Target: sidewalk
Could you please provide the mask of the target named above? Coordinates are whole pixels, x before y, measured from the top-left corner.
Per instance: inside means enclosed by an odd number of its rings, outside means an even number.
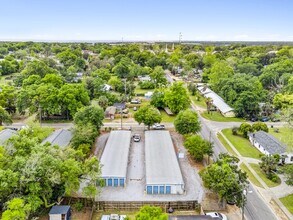
[[[293,216],[282,203],[279,199],[275,192],[274,188],[278,191],[279,190],[285,190],[285,184],[272,188],[273,189],[269,188],[266,184],[252,168],[249,163],[258,163],[258,160],[256,159],[244,157],[240,154],[234,146],[221,131],[219,133],[222,135],[225,140],[229,145],[235,152],[240,161],[239,160],[239,164],[244,163],[259,182],[260,182],[264,189],[255,186],[258,192],[264,200],[269,206],[278,219],[293,219]],[[275,202],[277,206],[271,206],[274,205],[274,201]]]

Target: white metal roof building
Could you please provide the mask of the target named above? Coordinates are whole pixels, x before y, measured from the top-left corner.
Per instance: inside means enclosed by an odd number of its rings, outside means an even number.
[[[62,148],[64,148],[68,146],[73,136],[72,132],[68,130],[64,129],[60,129],[55,131],[46,138],[42,143],[43,144],[47,143],[48,142],[52,145],[57,145],[61,147]]]
[[[125,186],[127,173],[128,159],[130,145],[131,137],[131,131],[125,131],[121,130],[119,131],[111,131],[110,135],[107,142],[100,161],[102,169],[102,173],[101,177],[105,180],[105,186]]]
[[[221,97],[216,93],[207,87],[199,86],[198,89],[205,98],[211,98],[213,102],[213,104],[221,113],[222,114],[226,117],[235,117],[234,109],[229,106],[223,99],[222,97]]]
[[[145,131],[145,153],[146,175],[146,190],[147,194],[184,194],[184,183],[182,175],[174,148],[173,143],[169,131],[156,131]]]
[[[1,131],[0,132],[0,145],[6,144],[5,143],[6,141],[18,132],[15,131],[10,129],[5,129]]]

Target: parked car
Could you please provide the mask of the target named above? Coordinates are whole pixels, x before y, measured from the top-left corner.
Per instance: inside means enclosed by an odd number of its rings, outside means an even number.
[[[263,117],[259,120],[263,122],[268,122],[270,119],[267,117]]]
[[[131,104],[140,104],[142,102],[138,99],[134,99],[136,100],[131,100]]]
[[[251,117],[249,120],[252,122],[256,122],[258,120],[257,117]]]
[[[205,213],[205,215],[210,216],[213,218],[218,219],[227,220],[227,216],[224,214],[216,212],[208,212],[210,213]]]
[[[141,136],[138,134],[134,134],[133,137],[134,142],[139,142],[141,140]]]
[[[159,124],[157,123],[155,124],[151,127],[155,130],[164,130],[165,129],[165,125]]]

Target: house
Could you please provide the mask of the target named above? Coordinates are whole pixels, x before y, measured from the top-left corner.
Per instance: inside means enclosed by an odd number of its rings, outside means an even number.
[[[122,110],[126,108],[126,104],[124,103],[114,103],[113,106],[117,108],[115,109],[117,109],[121,110],[122,108]]]
[[[115,106],[108,106],[105,111],[105,118],[108,119],[114,119],[115,118],[116,108]]]
[[[138,76],[139,81],[143,82],[147,81],[151,81],[151,80],[150,76],[146,75],[147,76]]]
[[[62,148],[64,148],[68,146],[73,136],[72,132],[68,130],[64,129],[58,129],[51,134],[44,140],[43,140],[42,144],[49,143],[52,145],[57,145]]]
[[[205,86],[200,86],[197,88],[202,95],[206,98],[208,98],[212,99],[212,103],[217,109],[224,117],[235,117],[234,109],[229,106],[223,99],[222,97],[221,97],[213,91],[207,87]]]
[[[50,211],[49,214],[49,220],[70,220],[71,218],[71,210],[70,206],[63,205],[61,206],[53,206]]]
[[[104,84],[104,86],[102,90],[105,92],[107,92],[113,89],[112,88],[110,85],[106,84]]]
[[[247,134],[252,145],[255,147],[264,154],[267,155],[275,155],[277,154],[281,156],[282,163],[291,164],[293,164],[293,153],[290,153],[286,152],[286,146],[283,144],[281,142],[271,135],[263,131],[258,131],[256,132]]]

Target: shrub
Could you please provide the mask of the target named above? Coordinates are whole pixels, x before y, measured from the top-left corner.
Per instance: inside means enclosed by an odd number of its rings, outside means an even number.
[[[233,127],[232,129],[232,133],[233,135],[237,135],[238,133],[238,129],[240,128],[236,127]]]

